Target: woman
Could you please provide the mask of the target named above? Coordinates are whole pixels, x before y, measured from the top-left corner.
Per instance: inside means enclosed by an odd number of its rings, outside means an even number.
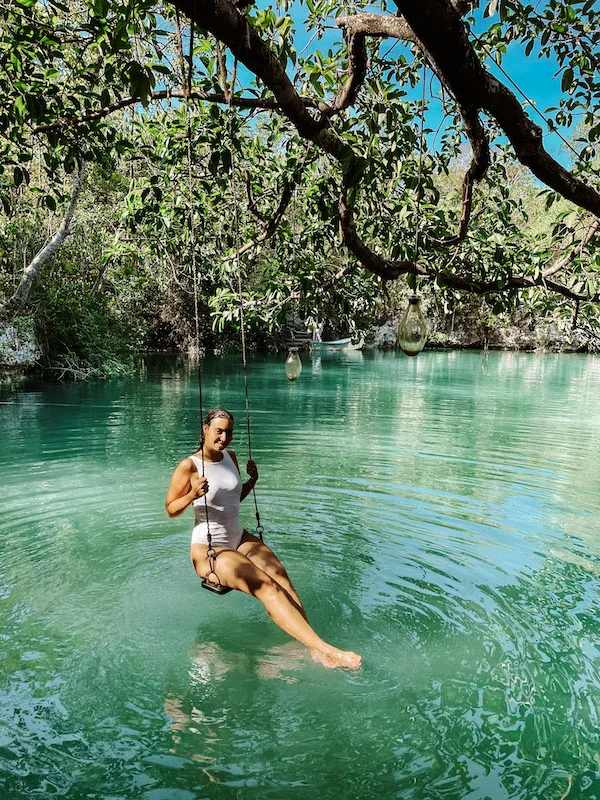
[[[252,490],[258,479],[257,466],[251,458],[247,464],[248,480],[243,484],[235,452],[227,449],[232,439],[234,422],[232,414],[218,407],[207,414],[202,424],[202,449],[179,463],[172,476],[165,503],[168,517],[177,517],[190,505],[194,504],[196,520],[193,530],[190,556],[197,574],[212,581],[218,580],[222,585],[253,595],[263,602],[271,618],[285,631],[306,645],[314,659],[328,667],[358,668],[362,658],[353,652],[339,650],[320,639],[308,623],[306,613],[285,569],[270,549],[257,537],[244,530],[239,519],[239,504]],[[212,568],[208,556],[208,529],[216,556]]]

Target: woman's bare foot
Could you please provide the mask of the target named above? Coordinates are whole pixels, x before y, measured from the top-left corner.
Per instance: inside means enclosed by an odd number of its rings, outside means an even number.
[[[328,668],[335,668],[344,667],[350,669],[356,669],[360,667],[362,660],[361,656],[350,651],[341,651],[334,648],[322,649],[311,649],[311,655],[312,659]]]

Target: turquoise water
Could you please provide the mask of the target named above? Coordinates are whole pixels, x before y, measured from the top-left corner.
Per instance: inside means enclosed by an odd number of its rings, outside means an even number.
[[[298,383],[286,382],[281,359],[254,359],[250,366],[254,456],[261,470],[258,494],[267,540],[288,568],[318,633],[335,644],[364,655],[360,672],[327,671],[271,623],[258,601],[235,592],[221,599],[202,590],[188,560],[190,515],[168,520],[163,505],[170,472],[198,441],[196,376],[173,359],[154,364],[143,379],[88,385],[33,384],[0,398],[1,561],[0,566],[0,798],[50,797],[163,800],[214,798],[332,799],[411,798],[415,799],[600,798],[600,542],[597,519],[600,496],[600,357],[427,351],[414,360],[393,353],[337,356],[308,360]],[[222,404],[239,414],[234,447],[245,460],[242,381],[235,358],[206,362],[206,406]],[[245,502],[242,516],[252,524],[252,506]]]

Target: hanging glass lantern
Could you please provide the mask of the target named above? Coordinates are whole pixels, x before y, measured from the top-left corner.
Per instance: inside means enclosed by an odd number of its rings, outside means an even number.
[[[289,381],[293,382],[297,380],[302,370],[302,363],[298,352],[298,348],[293,347],[289,349],[288,356],[285,363],[285,370]]]
[[[398,340],[401,348],[406,355],[411,356],[416,356],[423,348],[426,342],[427,330],[426,322],[420,307],[420,298],[414,295],[409,298],[409,305],[398,327]]]

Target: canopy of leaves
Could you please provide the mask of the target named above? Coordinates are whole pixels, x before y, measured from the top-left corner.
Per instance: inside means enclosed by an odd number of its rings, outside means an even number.
[[[307,116],[326,133],[308,139],[260,69],[238,63],[213,34],[195,27],[175,7],[146,0],[113,3],[103,0],[1,0],[4,22],[0,32],[0,201],[4,207],[1,288],[8,299],[19,276],[18,238],[24,226],[55,226],[70,195],[64,173],[71,173],[80,157],[98,165],[90,180],[108,179],[110,200],[95,222],[90,211],[79,221],[78,237],[102,239],[94,267],[81,257],[77,266],[88,291],[116,303],[130,276],[152,284],[153,320],[159,325],[163,302],[191,321],[194,281],[200,291],[203,332],[235,330],[239,303],[238,276],[241,272],[247,321],[257,330],[278,330],[292,311],[309,324],[332,318],[338,329],[362,329],[381,312],[388,278],[406,274],[449,313],[466,292],[484,292],[496,313],[513,307],[517,293],[531,311],[570,320],[577,302],[580,323],[596,326],[600,257],[595,215],[540,184],[519,161],[500,124],[491,114],[481,117],[490,163],[473,182],[466,227],[463,176],[469,172],[473,142],[465,123],[465,110],[414,35],[373,34],[372,5],[321,0],[252,5],[243,18],[286,75]],[[530,60],[552,59],[562,88],[560,103],[546,111],[549,130],[563,130],[571,143],[570,168],[589,187],[597,187],[600,87],[598,60],[600,11],[594,2],[548,0],[535,6],[504,0],[453,4],[465,15],[461,24],[481,64],[500,64],[508,48],[520,48]],[[406,24],[382,3],[378,16],[388,25]],[[358,24],[364,24],[365,63],[355,49]],[[219,0],[213,6],[241,15],[228,0]]]

